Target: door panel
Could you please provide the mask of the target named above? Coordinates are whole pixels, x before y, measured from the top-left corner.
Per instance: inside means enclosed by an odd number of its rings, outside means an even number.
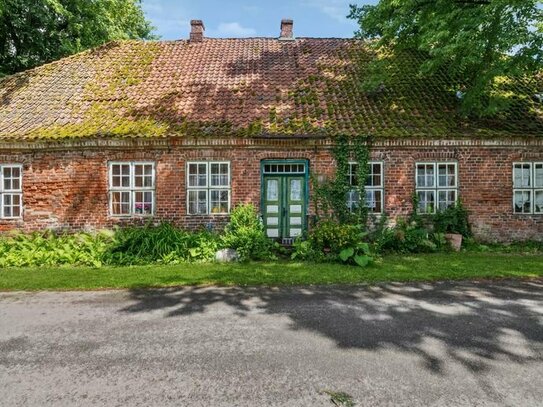
[[[294,177],[292,176],[285,179],[287,186],[287,196],[286,215],[285,224],[287,228],[285,237],[296,237],[302,234],[303,215],[304,217],[303,209],[305,197],[304,194],[304,177]]]
[[[301,176],[283,175],[265,176],[263,180],[263,203],[262,207],[264,224],[267,236],[271,238],[285,238],[296,237],[302,234],[305,224],[305,204],[306,192],[305,177]]]
[[[282,179],[279,177],[266,177],[264,181],[264,198],[263,213],[264,223],[266,231],[266,235],[271,238],[279,238],[281,234],[280,232],[281,228],[281,195]]]

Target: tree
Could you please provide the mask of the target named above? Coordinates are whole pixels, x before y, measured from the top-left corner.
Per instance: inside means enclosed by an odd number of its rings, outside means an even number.
[[[123,39],[153,39],[153,27],[145,18],[141,5],[141,0],[0,0],[0,74],[8,74],[29,68],[90,48],[100,45],[108,41]]]
[[[528,81],[543,69],[543,13],[541,0],[380,0],[377,5],[351,6],[350,18],[358,21],[360,28],[355,35],[360,38],[371,39],[375,48],[386,47],[392,51],[417,50],[425,54],[425,61],[420,67],[420,75],[430,75],[443,70],[452,78],[457,78],[461,94],[463,111],[467,114],[482,116],[495,114],[508,106],[496,91],[496,84],[507,78]]]

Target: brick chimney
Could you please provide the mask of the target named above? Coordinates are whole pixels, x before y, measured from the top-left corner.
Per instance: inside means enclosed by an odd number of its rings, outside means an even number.
[[[195,43],[203,41],[205,28],[202,20],[191,20],[190,25],[191,23],[190,41]]]
[[[283,19],[281,22],[281,31],[280,35],[279,40],[284,40],[288,41],[290,40],[294,40],[293,31],[293,20],[291,19]]]

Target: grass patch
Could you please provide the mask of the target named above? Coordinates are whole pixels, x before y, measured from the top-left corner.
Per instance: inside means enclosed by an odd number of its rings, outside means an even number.
[[[160,265],[121,267],[104,267],[99,269],[82,267],[30,268],[8,268],[0,269],[0,290],[85,290],[98,289],[158,287],[190,285],[248,286],[314,285],[390,282],[507,278],[526,278],[543,277],[543,255],[528,255],[485,253],[465,253],[405,255],[387,256],[367,268],[329,263],[277,262],[232,263],[228,264],[186,264],[171,266]]]

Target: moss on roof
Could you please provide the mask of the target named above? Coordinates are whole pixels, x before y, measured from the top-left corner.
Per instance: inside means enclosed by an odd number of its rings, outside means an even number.
[[[423,56],[413,52],[377,55],[362,41],[339,39],[299,39],[287,43],[268,38],[247,39],[205,39],[201,44],[182,41],[160,42],[117,42],[0,80],[0,139],[52,139],[97,137],[238,136],[245,137],[267,135],[322,135],[326,136],[371,134],[377,137],[543,136],[543,102],[533,95],[543,93],[542,78],[531,78],[523,83],[500,77],[496,82],[496,92],[509,107],[498,116],[485,120],[465,119],[459,112],[459,102],[455,95],[459,83],[438,72],[430,78],[419,78],[418,69],[423,60]],[[362,84],[368,75],[369,63],[374,57],[387,61],[389,74],[385,85],[368,92]]]

